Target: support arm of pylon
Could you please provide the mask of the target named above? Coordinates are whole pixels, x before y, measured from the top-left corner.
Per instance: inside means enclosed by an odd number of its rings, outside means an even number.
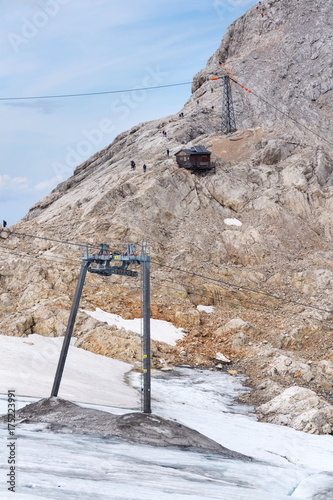
[[[57,397],[67,356],[68,351],[74,327],[76,317],[83,288],[87,272],[90,262],[86,260],[83,260],[73,302],[64,339],[56,373],[52,390],[51,397]]]

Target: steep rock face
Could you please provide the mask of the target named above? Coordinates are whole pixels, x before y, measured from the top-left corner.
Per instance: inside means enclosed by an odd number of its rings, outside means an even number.
[[[219,362],[217,352],[232,360],[243,359],[254,385],[263,378],[245,363],[260,351],[267,366],[272,352],[289,350],[309,361],[332,361],[331,309],[333,286],[332,246],[333,228],[333,165],[330,145],[275,110],[276,106],[324,136],[329,113],[329,76],[332,67],[330,2],[264,1],[264,16],[254,7],[230,27],[219,48],[193,82],[193,94],[182,110],[184,118],[178,114],[138,125],[118,136],[113,143],[76,168],[74,175],[33,206],[25,218],[10,230],[48,238],[39,240],[3,231],[0,235],[7,248],[0,266],[1,334],[24,336],[33,333],[61,335],[64,331],[80,265],[79,248],[53,241],[87,242],[91,244],[149,241],[152,255],[152,313],[154,317],[169,320],[186,329],[186,336],[173,350],[156,346],[155,361],[157,367],[167,361],[213,366]],[[82,299],[82,309],[98,308],[128,317],[137,317],[141,315],[138,282],[119,277],[107,278],[89,276]],[[114,346],[107,342],[109,328],[90,324],[79,314],[77,336],[82,347],[133,361],[141,358],[137,339],[128,339],[123,331]],[[227,73],[256,92],[251,95],[233,84],[234,103],[239,131],[229,136],[221,136],[221,80],[207,81],[210,75],[222,76]],[[180,148],[198,144],[206,146],[212,153],[215,170],[204,177],[179,168],[173,156]],[[224,326],[237,317],[251,325],[251,329],[236,331]],[[216,305],[211,317],[195,308],[197,304]],[[319,80],[323,83],[314,101],[311,91]],[[318,380],[318,390],[330,394],[321,376]],[[278,379],[281,390],[291,382]],[[135,160],[138,168],[131,172],[130,160]],[[302,377],[302,385],[315,383]],[[146,174],[141,168],[144,162],[148,166]],[[274,381],[275,373],[264,373]],[[333,373],[328,373],[328,380],[333,382]],[[273,107],[254,94],[272,103]]]
[[[220,47],[208,62],[207,67],[194,78],[193,91],[202,92],[211,82],[205,84],[207,76],[228,74],[237,81],[254,92],[251,96],[236,85],[233,85],[236,114],[239,125],[245,128],[250,126],[285,127],[298,133],[307,135],[308,140],[321,144],[323,138],[331,142],[330,130],[333,91],[332,34],[332,2],[323,0],[269,0],[262,3],[262,9],[255,5],[229,27]],[[286,119],[287,115],[317,133],[321,138],[307,134],[305,129]]]

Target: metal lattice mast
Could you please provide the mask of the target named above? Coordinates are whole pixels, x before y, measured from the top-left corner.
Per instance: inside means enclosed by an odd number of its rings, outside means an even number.
[[[236,125],[233,104],[231,86],[230,82],[230,78],[227,74],[224,78],[224,89],[222,109],[222,133],[229,134],[236,131]]]

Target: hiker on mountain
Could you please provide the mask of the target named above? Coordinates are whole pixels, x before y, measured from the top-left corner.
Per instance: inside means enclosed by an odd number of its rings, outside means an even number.
[[[143,172],[145,173],[147,168],[146,164],[143,164]]]
[[[262,17],[264,17],[264,6],[261,5],[261,1],[259,1],[259,3],[256,7],[256,8],[261,16]]]
[[[132,160],[131,163],[131,169],[134,170],[135,170],[136,166],[135,162]]]
[[[3,228],[6,228],[7,227],[7,223],[4,219],[2,224]]]
[[[170,153],[169,149],[166,150],[167,156],[168,158],[170,154]]]

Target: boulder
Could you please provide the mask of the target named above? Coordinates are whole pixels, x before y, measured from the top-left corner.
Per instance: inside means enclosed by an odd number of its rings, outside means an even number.
[[[313,434],[331,434],[333,431],[333,406],[328,403],[323,399],[317,396],[315,392],[305,388],[295,386],[289,388],[268,402],[259,406],[256,411],[259,416],[259,420],[262,421],[291,427],[297,430],[307,432]]]
[[[281,141],[275,140],[269,140],[259,156],[261,162],[267,165],[273,165],[288,157],[290,155],[294,148],[291,144],[285,143]]]
[[[234,318],[227,323],[223,326],[219,328],[215,331],[215,334],[219,336],[221,335],[230,334],[238,334],[241,332],[242,334],[249,333],[254,333],[259,331],[256,327],[249,322],[245,321],[240,318]],[[244,339],[244,337],[241,338]]]
[[[179,310],[175,312],[174,319],[174,323],[177,327],[186,329],[199,326],[200,324],[200,312],[196,309],[189,309],[185,312]]]
[[[266,372],[268,376],[273,377],[280,376],[284,376],[288,375],[294,378],[298,378],[302,379],[307,382],[314,380],[314,375],[309,365],[285,355],[280,355],[271,362]]]
[[[325,389],[332,391],[333,383],[333,361],[323,360],[319,362],[312,363],[313,368],[312,368],[315,374],[315,383]]]

